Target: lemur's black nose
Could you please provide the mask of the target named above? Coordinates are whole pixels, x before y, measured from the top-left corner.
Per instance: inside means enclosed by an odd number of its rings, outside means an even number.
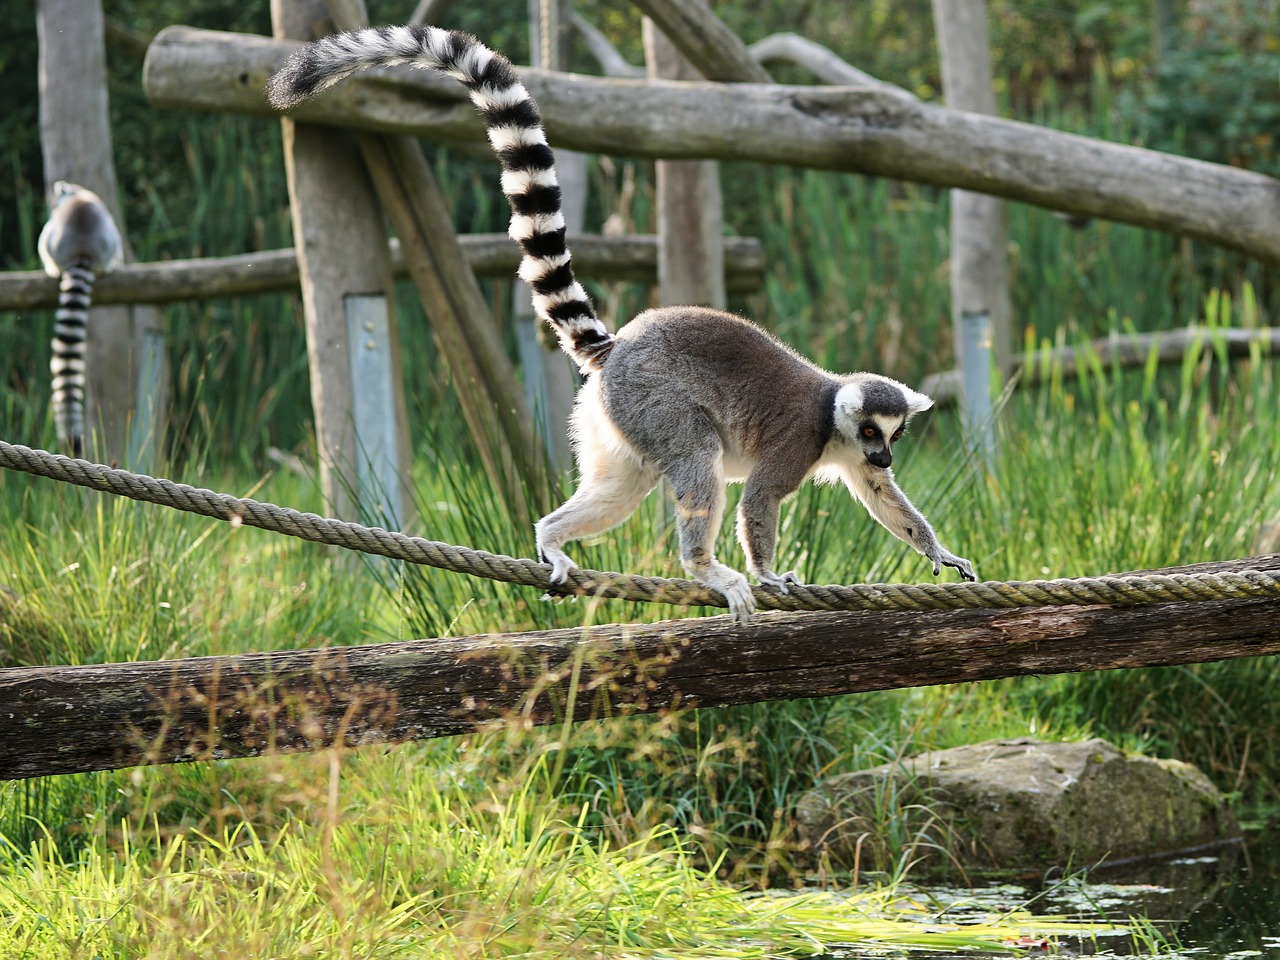
[[[891,466],[892,458],[889,450],[878,450],[867,454],[868,461],[873,465],[880,468],[887,468]]]

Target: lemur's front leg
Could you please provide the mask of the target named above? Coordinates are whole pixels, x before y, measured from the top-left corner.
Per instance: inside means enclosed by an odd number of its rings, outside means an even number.
[[[737,523],[737,536],[746,556],[748,571],[762,584],[784,594],[789,592],[789,585],[801,582],[795,570],[776,575],[772,569],[775,556],[780,503],[794,489],[787,486],[789,478],[773,478],[767,469],[757,469],[747,479],[739,505]]]
[[[895,482],[891,469],[875,467],[869,463],[847,468],[844,472],[846,483],[853,495],[862,502],[870,514],[895,536],[910,545],[933,563],[934,576],[939,574],[942,566],[950,566],[958,570],[963,579],[976,581],[976,574],[970,561],[954,554],[942,546],[928,521],[914,506]]]

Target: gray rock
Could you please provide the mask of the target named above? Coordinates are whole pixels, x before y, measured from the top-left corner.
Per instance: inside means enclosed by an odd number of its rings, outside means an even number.
[[[1150,758],[1125,752],[1100,739],[1067,744],[1015,738],[927,753],[872,769],[832,777],[800,798],[795,815],[799,836],[819,858],[838,869],[894,869],[910,858],[937,869],[953,864],[969,869],[1043,871],[1050,867],[1088,867],[1100,862],[1152,856],[1238,837],[1239,825],[1215,786],[1196,768],[1181,761]]]

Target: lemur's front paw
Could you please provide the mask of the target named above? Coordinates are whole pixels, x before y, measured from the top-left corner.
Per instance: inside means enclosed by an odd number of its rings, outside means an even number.
[[[958,570],[963,580],[976,582],[977,578],[972,564],[966,559],[957,556],[940,547],[937,554],[929,559],[933,560],[933,572],[936,577],[940,574],[942,566],[952,567]]]
[[[790,593],[790,585],[802,585],[797,571],[793,570],[780,574],[775,574],[768,572],[764,572],[758,575],[758,580],[761,585],[775,590],[784,595]]]

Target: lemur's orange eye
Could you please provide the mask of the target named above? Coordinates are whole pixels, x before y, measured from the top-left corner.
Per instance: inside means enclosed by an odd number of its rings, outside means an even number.
[[[904,434],[906,428],[899,428],[892,436],[892,441],[895,442],[899,440]]]
[[[862,431],[863,436],[869,439],[874,439],[877,434],[877,430],[871,426],[865,426]]]

